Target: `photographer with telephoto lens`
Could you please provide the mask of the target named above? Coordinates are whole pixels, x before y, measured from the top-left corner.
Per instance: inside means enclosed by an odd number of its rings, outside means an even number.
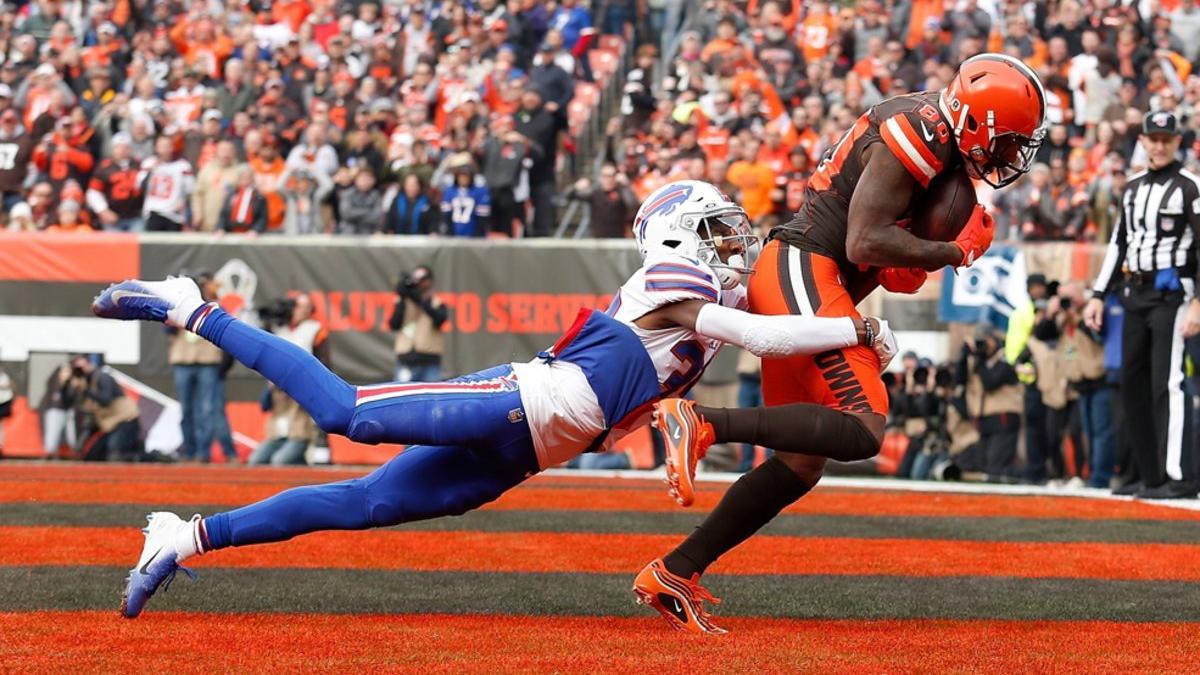
[[[422,265],[402,277],[395,288],[396,298],[393,312],[388,326],[397,333],[394,348],[397,359],[395,378],[397,382],[435,382],[441,380],[441,363],[444,350],[444,341],[441,330],[449,318],[449,309],[434,294],[434,275],[428,266]]]

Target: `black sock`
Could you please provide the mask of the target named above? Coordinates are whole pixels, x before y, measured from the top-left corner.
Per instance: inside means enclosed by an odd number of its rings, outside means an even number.
[[[780,406],[730,409],[695,406],[696,413],[702,416],[713,426],[716,443],[746,443],[770,448],[776,451],[824,457],[846,462],[868,459],[878,453],[881,443],[859,418],[852,414],[810,403],[799,403]]]
[[[713,561],[751,536],[774,518],[784,508],[804,496],[812,487],[777,457],[773,457],[735,482],[712,512],[682,544],[663,559],[667,569],[674,574],[688,578],[697,572],[702,574]]]

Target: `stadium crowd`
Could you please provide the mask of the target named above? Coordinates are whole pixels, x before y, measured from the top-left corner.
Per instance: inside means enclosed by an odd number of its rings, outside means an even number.
[[[637,201],[668,180],[706,178],[739,198],[756,224],[769,225],[797,210],[811,169],[861,112],[889,95],[942,87],[962,59],[986,50],[1010,53],[1035,67],[1048,87],[1051,129],[1033,171],[1016,187],[991,197],[1002,239],[1104,239],[1128,169],[1142,161],[1136,123],[1149,108],[1175,111],[1189,129],[1183,152],[1194,161],[1193,111],[1200,99],[1200,75],[1192,74],[1200,49],[1200,12],[1192,0],[997,2],[928,0],[828,2],[709,0],[664,62],[654,34],[662,24],[666,1],[632,2],[453,0],[222,2],[37,0],[0,6],[0,184],[9,228],[54,231],[87,229],[231,232],[448,234],[550,234],[555,227],[559,149],[575,150],[567,119],[577,83],[592,80],[593,11],[604,16],[603,32],[622,35],[636,52],[617,115],[607,126],[603,168],[575,167],[583,179],[564,185],[563,196],[591,203],[594,237],[626,237]]]
[[[392,2],[316,0],[178,2],[174,0],[36,0],[0,6],[0,186],[8,228],[19,230],[442,234],[479,237],[490,231],[511,235],[515,224],[529,235],[547,235],[554,220],[554,177],[576,83],[592,80],[586,53],[596,34],[590,9],[581,2],[399,0]],[[632,22],[645,26],[656,13],[617,2],[604,13],[607,32],[633,37]]]

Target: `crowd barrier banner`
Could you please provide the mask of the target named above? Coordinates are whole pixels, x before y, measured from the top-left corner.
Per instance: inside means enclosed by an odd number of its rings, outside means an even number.
[[[526,360],[555,341],[582,307],[605,309],[614,291],[640,263],[632,241],[585,241],[539,240],[508,241],[381,237],[201,237],[187,234],[91,235],[0,233],[0,361],[23,363],[31,351],[96,351],[138,377],[167,376],[166,343],[161,326],[95,319],[87,309],[91,300],[106,284],[131,277],[154,278],[208,270],[222,281],[223,306],[249,319],[275,298],[308,293],[331,334],[334,369],[354,383],[388,380],[394,368],[393,335],[387,324],[395,302],[395,286],[403,274],[424,263],[433,267],[439,295],[452,309],[446,330],[446,375],[461,374],[511,360]],[[997,244],[975,269],[931,275],[928,283],[915,296],[875,293],[860,305],[861,312],[888,318],[894,329],[932,337],[946,330],[945,320],[976,322],[981,306],[994,307],[995,285],[1004,280],[1008,305],[1017,291],[1023,292],[1024,272],[1043,272],[1053,279],[1089,279],[1100,263],[1102,244],[1048,243],[1020,246]],[[974,311],[973,316],[947,314],[946,294],[953,312]]]

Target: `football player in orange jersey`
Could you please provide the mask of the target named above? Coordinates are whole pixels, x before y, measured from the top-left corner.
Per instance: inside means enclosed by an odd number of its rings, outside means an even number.
[[[868,109],[825,157],[808,184],[803,205],[793,220],[773,230],[748,287],[754,313],[859,317],[855,304],[878,286],[897,292],[916,292],[929,270],[970,265],[989,248],[993,235],[992,219],[979,205],[953,242],[923,240],[903,227],[935,176],[960,171],[998,188],[1009,184],[1028,170],[1044,135],[1045,93],[1035,73],[1017,59],[997,54],[985,54],[966,60],[946,89],[897,96]],[[775,456],[734,483],[708,518],[673,552],[648,564],[636,579],[634,589],[677,628],[697,632],[719,632],[703,609],[703,600],[713,598],[697,581],[714,560],[746,539],[816,485],[828,458],[851,462],[875,456],[881,445],[888,402],[877,357],[868,349],[850,347],[817,354],[762,360],[764,408],[711,409],[680,399],[667,399],[656,405],[657,426],[666,439],[668,478],[672,493],[683,506],[692,503],[695,465],[712,442],[748,442],[775,449]],[[704,623],[687,617],[707,617]]]

